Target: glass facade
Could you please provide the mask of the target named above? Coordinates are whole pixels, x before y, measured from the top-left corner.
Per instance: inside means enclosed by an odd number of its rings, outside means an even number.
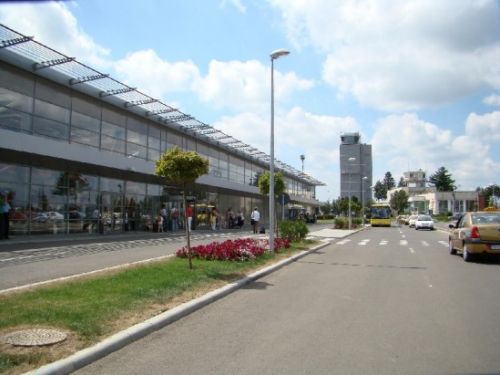
[[[101,152],[105,155],[122,155],[124,159],[135,158],[150,162],[158,160],[161,154],[173,146],[195,151],[208,159],[210,176],[235,184],[256,186],[258,178],[267,168],[253,160],[245,159],[207,141],[198,139],[139,115],[24,71],[0,61],[0,129],[11,132],[14,139],[18,132],[67,143],[88,147],[88,152]],[[170,209],[174,207],[183,210],[180,192],[152,183],[148,175],[141,182],[138,176],[131,180],[117,178],[101,170],[94,173],[81,173],[76,166],[78,160],[66,160],[62,163],[47,164],[40,168],[40,163],[12,163],[12,157],[6,159],[0,154],[0,189],[10,191],[13,195],[11,226],[12,234],[61,233],[101,233],[136,230],[155,230],[155,222],[162,205]],[[244,194],[237,190],[203,186],[190,192],[190,197],[196,209],[194,227],[208,227],[208,212],[215,205],[221,214],[220,226],[225,226],[223,212],[230,208],[235,212],[241,211],[249,222],[249,216],[254,206],[258,206],[262,214],[266,216],[267,199],[263,201],[257,191],[253,194]],[[286,184],[289,194],[314,199],[315,186],[287,176]],[[36,159],[38,154],[33,154],[31,158]]]

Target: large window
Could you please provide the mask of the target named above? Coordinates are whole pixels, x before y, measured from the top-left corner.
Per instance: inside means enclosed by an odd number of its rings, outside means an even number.
[[[71,141],[99,148],[100,128],[100,122],[98,119],[73,111],[72,114]]]
[[[229,167],[229,179],[230,181],[242,184],[246,183],[245,182],[245,170],[244,166],[245,164],[243,159],[235,158],[237,157],[230,156],[229,159],[230,160]]]
[[[124,154],[125,152],[125,139],[126,131],[124,127],[122,126],[103,121],[102,123],[101,146],[102,149],[113,152]]]
[[[69,192],[66,183],[66,175],[62,172],[39,168],[32,168],[32,175],[31,195],[30,197],[32,213],[31,218],[31,231],[37,233],[53,233],[66,232],[66,224],[65,220],[66,214],[68,196]]]
[[[127,126],[127,150],[126,152],[128,156],[133,157],[144,159],[147,159],[147,147],[148,129],[148,125],[132,117],[128,117]]]
[[[71,117],[71,141],[99,148],[99,143],[100,135],[101,109],[99,104],[91,102],[77,96],[73,98],[72,114]]]
[[[34,112],[35,114],[33,126],[33,133],[35,134],[63,140],[68,140],[69,134],[68,124],[70,117],[70,111],[66,108],[40,100],[36,99],[35,102]]]
[[[9,215],[10,223],[10,232],[14,234],[23,234],[28,232],[28,222],[30,214],[29,205],[29,167],[3,163],[0,162],[0,190],[7,193],[7,199],[11,207],[11,211]]]
[[[159,160],[160,155],[161,143],[161,129],[155,126],[151,125],[149,126],[148,145],[148,159],[152,161],[156,161]]]
[[[31,133],[32,129],[31,124],[31,115],[6,107],[0,106],[0,128],[8,129],[19,132]]]

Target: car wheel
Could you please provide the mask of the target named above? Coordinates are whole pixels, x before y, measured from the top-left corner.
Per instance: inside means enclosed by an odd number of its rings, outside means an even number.
[[[468,249],[468,246],[464,244],[462,254],[463,252],[463,258],[465,262],[471,262],[473,257],[473,256]]]
[[[453,248],[452,242],[453,241],[449,240],[449,254],[454,255],[456,254],[456,249]]]

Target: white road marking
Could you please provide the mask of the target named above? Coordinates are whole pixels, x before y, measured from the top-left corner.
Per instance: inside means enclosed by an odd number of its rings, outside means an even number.
[[[447,243],[449,242],[443,241],[437,241],[442,245],[448,247],[449,244]]]
[[[379,243],[380,246],[383,246],[388,244],[388,241],[386,240],[381,240]]]
[[[357,244],[360,246],[366,246],[370,240],[371,239],[365,239],[363,240]]]
[[[422,241],[422,245],[426,247],[429,247],[429,243],[425,241]]]
[[[410,253],[415,254],[415,252],[413,248],[409,248]]]
[[[346,239],[342,240],[336,243],[342,245],[343,245],[351,241],[350,239]]]
[[[406,246],[408,245],[408,241],[406,240],[400,240],[399,243],[401,246]]]
[[[405,236],[403,233],[402,238],[406,238],[406,234]]]

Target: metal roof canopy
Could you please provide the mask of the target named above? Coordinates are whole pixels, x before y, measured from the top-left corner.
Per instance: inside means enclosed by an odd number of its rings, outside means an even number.
[[[33,38],[23,35],[0,23],[0,58],[5,61],[14,63],[34,73],[68,86],[139,115],[156,121],[187,134],[189,132],[211,144],[222,147],[235,154],[249,158],[267,166],[270,160],[270,156],[249,145],[202,122],[187,114],[118,81],[111,77],[81,63],[53,49],[33,40]],[[311,185],[321,186],[326,184],[298,170],[287,164],[275,159],[275,165],[283,172]]]

